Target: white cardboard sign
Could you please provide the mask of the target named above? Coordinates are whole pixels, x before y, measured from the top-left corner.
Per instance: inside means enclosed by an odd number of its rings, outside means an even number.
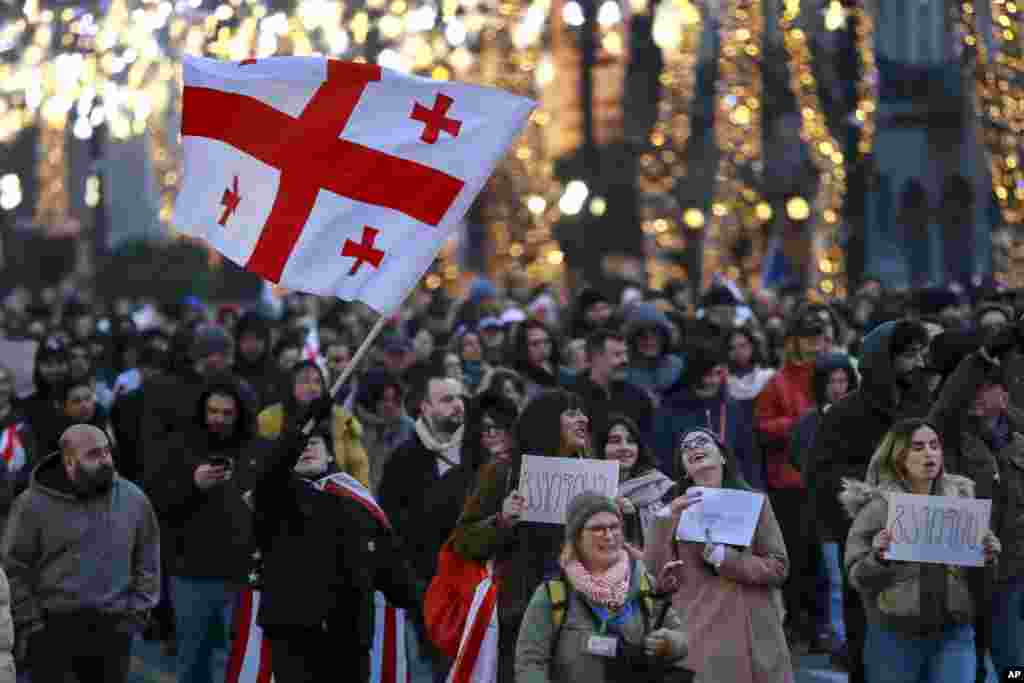
[[[983,566],[985,561],[982,540],[989,528],[992,501],[979,499],[891,493],[889,497],[888,516],[886,526],[894,535],[886,560],[935,563],[964,566]]]
[[[522,517],[523,521],[551,524],[565,524],[568,503],[577,495],[583,492],[596,492],[612,497],[617,496],[619,471],[619,462],[591,459],[544,457],[523,455],[519,491],[525,498],[525,509]]]
[[[747,547],[751,544],[760,516],[764,501],[763,494],[732,489],[695,487],[690,487],[686,493],[700,492],[702,496],[700,501],[685,510],[681,515],[676,535],[680,540],[705,543],[709,538],[713,543]]]

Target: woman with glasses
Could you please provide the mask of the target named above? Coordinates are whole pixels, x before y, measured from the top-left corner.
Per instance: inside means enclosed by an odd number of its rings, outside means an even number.
[[[672,682],[671,669],[678,669],[687,650],[686,635],[675,611],[668,606],[662,618],[649,593],[653,583],[640,559],[631,557],[625,548],[622,517],[615,500],[595,493],[582,493],[573,498],[568,507],[563,546],[559,562],[564,573],[560,582],[565,596],[556,595],[549,583],[543,583],[534,591],[520,629],[516,654],[516,679],[518,683],[634,683],[652,680]],[[651,663],[657,667],[656,675],[651,675]],[[555,610],[562,612],[556,624]]]
[[[680,588],[672,601],[679,613],[686,615],[690,647],[685,667],[697,673],[697,682],[737,681],[756,683],[792,683],[794,677],[792,663],[783,628],[783,608],[780,588],[788,576],[789,562],[783,538],[769,500],[765,497],[750,547],[742,547],[677,540],[676,533],[682,511],[701,502],[701,494],[691,487],[722,488],[750,491],[726,447],[713,432],[700,428],[687,431],[681,437],[675,460],[677,485],[662,499],[668,506],[656,520],[653,533],[645,548],[647,567],[657,575],[669,561],[682,561]]]
[[[559,577],[561,570],[558,559],[565,532],[564,526],[520,521],[526,502],[518,490],[523,454],[545,457],[586,458],[589,448],[589,419],[583,412],[581,397],[563,390],[544,391],[529,402],[517,422],[515,430],[516,449],[511,458],[484,465],[479,471],[475,489],[466,504],[453,537],[455,551],[467,559],[484,563],[495,560],[494,571],[500,586],[498,602],[499,640],[498,683],[511,683],[514,679],[515,644],[526,607],[536,587],[543,581]]]

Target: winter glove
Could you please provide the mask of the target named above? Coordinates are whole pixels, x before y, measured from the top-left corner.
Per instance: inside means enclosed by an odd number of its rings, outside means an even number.
[[[680,659],[687,655],[688,649],[684,632],[662,628],[652,632],[646,636],[644,645],[647,656],[673,659]]]

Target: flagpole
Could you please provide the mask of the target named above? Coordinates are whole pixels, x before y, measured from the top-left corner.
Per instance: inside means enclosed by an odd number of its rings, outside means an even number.
[[[381,314],[339,377],[330,389],[330,395],[333,402],[342,387],[362,361],[387,323],[389,316]],[[309,434],[315,426],[315,421],[311,418],[302,429],[304,433]]]

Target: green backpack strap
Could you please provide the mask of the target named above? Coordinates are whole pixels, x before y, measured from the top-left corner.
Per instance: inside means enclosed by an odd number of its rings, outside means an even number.
[[[555,627],[556,633],[559,632],[564,622],[568,606],[567,597],[567,590],[565,581],[561,579],[551,579],[546,582],[546,588],[548,596],[552,606],[552,620]]]
[[[645,617],[649,620],[651,616],[655,613],[655,608],[654,591],[648,574],[644,572],[640,576],[639,588],[640,590],[639,595],[642,607],[645,613]]]

